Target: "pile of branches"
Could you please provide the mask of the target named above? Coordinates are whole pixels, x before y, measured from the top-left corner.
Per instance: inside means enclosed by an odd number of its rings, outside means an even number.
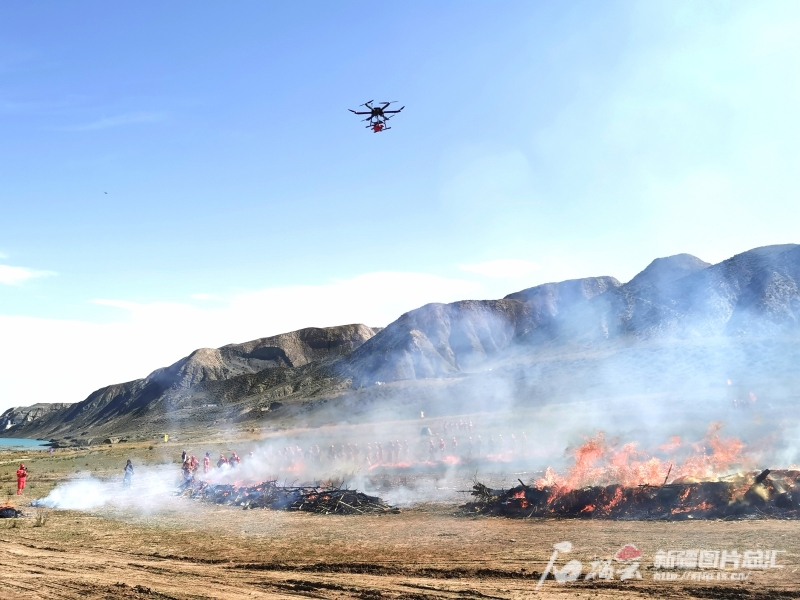
[[[326,486],[292,486],[280,485],[275,481],[267,481],[251,486],[238,486],[227,484],[213,484],[197,480],[192,480],[183,484],[179,490],[179,495],[211,503],[235,506],[240,506],[245,509],[266,508],[277,510],[300,511],[322,514],[360,514],[398,512],[398,510],[385,503],[381,498],[368,495],[358,491],[340,487]]]
[[[520,485],[508,490],[491,489],[476,481],[471,492],[474,500],[461,507],[466,513],[492,515],[519,518],[542,517],[637,520],[734,519],[741,518],[771,518],[800,519],[800,471],[775,471],[765,470],[758,474],[744,474],[718,481],[673,483],[659,486],[642,485],[634,487],[625,487],[621,485],[595,486],[567,490],[559,488],[529,486],[520,481]]]

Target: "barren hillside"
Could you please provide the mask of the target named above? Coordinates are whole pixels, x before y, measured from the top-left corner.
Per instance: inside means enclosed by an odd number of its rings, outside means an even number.
[[[306,329],[215,349],[204,348],[144,378],[103,388],[74,404],[24,407],[7,410],[0,418],[7,435],[81,439],[129,432],[171,430],[177,427],[271,422],[326,413],[338,421],[369,410],[385,410],[416,398],[446,397],[447,410],[459,411],[477,397],[527,403],[547,398],[570,398],[604,394],[664,393],[693,386],[698,389],[734,378],[737,384],[766,386],[785,399],[794,394],[800,333],[800,245],[782,245],[754,249],[712,266],[687,253],[655,260],[627,284],[608,276],[545,284],[513,293],[500,300],[468,300],[447,304],[430,304],[406,313],[382,330],[360,325]],[[428,380],[433,386],[410,386]]]

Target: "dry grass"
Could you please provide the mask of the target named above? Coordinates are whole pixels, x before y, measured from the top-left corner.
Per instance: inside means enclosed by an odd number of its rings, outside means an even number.
[[[47,524],[49,516],[47,511],[39,509],[41,510],[37,510],[34,518],[33,527],[43,527]]]

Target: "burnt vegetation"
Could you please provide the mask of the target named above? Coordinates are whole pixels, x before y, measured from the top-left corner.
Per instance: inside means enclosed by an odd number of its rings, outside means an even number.
[[[400,511],[387,504],[380,498],[345,488],[327,485],[313,486],[293,486],[279,485],[277,481],[272,480],[249,486],[237,486],[229,484],[214,484],[194,480],[182,486],[179,492],[182,496],[216,504],[235,506],[240,506],[244,509],[265,508],[275,510],[300,511],[321,514],[353,515],[358,514],[382,514]]]
[[[635,520],[738,519],[766,518],[800,519],[800,471],[792,470],[769,471],[765,470],[757,475],[741,475],[715,481],[673,483],[658,486],[644,485],[629,487],[617,484],[604,486],[590,486],[574,489],[565,489],[558,486],[531,486],[522,484],[507,490],[491,489],[476,480],[471,492],[474,500],[462,506],[464,513],[524,518],[541,517]]]

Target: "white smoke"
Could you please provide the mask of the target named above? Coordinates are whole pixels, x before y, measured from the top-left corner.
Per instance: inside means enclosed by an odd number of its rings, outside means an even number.
[[[31,505],[55,509],[87,511],[108,508],[145,513],[152,513],[176,508],[181,499],[174,496],[177,481],[176,477],[177,471],[174,466],[160,465],[155,467],[137,468],[130,488],[123,488],[121,476],[105,479],[98,478],[88,473],[80,474],[74,479],[57,486],[45,497],[34,501]]]

